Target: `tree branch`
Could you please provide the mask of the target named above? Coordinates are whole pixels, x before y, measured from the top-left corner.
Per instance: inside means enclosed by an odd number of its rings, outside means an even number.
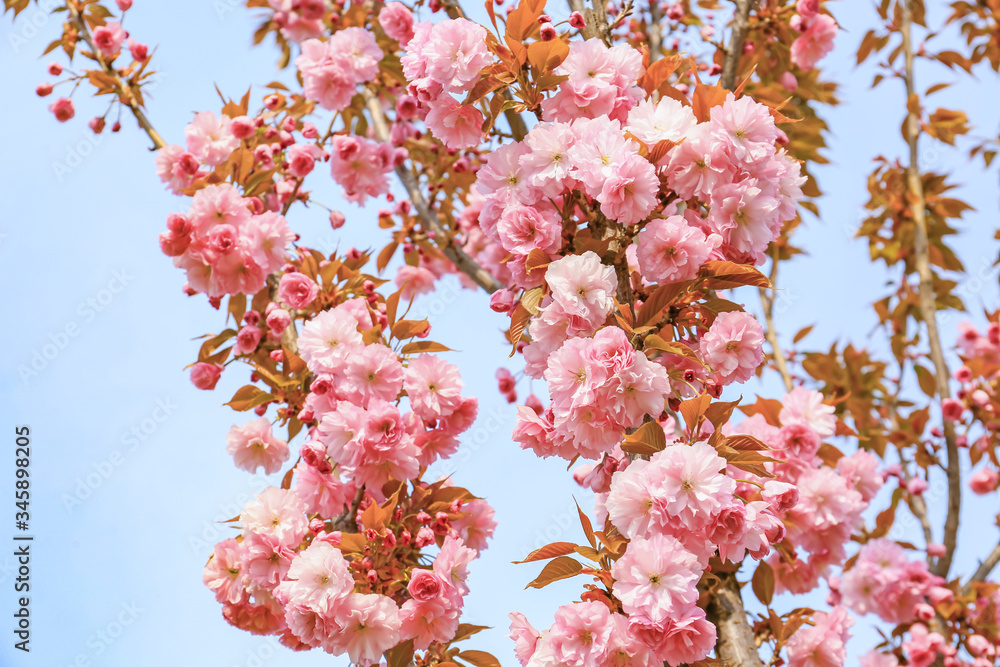
[[[94,46],[91,30],[75,2],[67,2],[69,15],[73,23],[77,26],[79,33],[92,52],[96,61],[105,73],[115,79],[121,92],[120,100],[124,97],[124,102],[136,119],[139,125],[146,133],[154,145],[152,150],[158,150],[164,147],[166,143],[152,125],[132,92],[132,84],[124,80],[118,73],[111,64],[105,61],[99,49]]]
[[[773,319],[774,294],[763,288],[758,289],[766,325],[765,336],[772,349],[772,355],[776,368],[782,377],[786,392],[792,392],[793,384],[784,353],[780,347]],[[776,285],[779,262],[779,255],[775,246],[772,255],[772,265],[769,280],[772,285]]]
[[[490,294],[505,287],[461,249],[453,244],[450,231],[446,228],[437,215],[429,206],[422,193],[415,175],[404,166],[395,166],[395,172],[404,186],[424,225],[435,234],[435,238],[444,254],[456,267]],[[370,90],[364,88],[363,92],[372,120],[372,126],[379,141],[388,142],[390,133],[384,113],[378,100]]]
[[[608,46],[612,46],[612,39],[606,11],[606,0],[592,0],[592,8],[586,7],[583,0],[567,0],[571,10],[579,12],[584,16],[585,25],[581,32],[585,39],[599,38]]]
[[[734,90],[739,72],[739,64],[742,54],[747,31],[749,27],[749,14],[754,0],[733,0],[736,6],[733,18],[733,25],[729,43],[725,53],[724,62],[719,84],[726,89]]]
[[[1000,544],[998,544],[980,565],[967,583],[963,586],[962,593],[964,595],[971,593],[973,584],[985,581],[1000,561]]]
[[[710,597],[706,611],[707,619],[716,626],[718,635],[716,649],[718,659],[735,667],[764,667],[758,654],[753,632],[747,621],[747,615],[742,601],[740,588],[735,573],[719,573],[721,583],[715,588]]]
[[[937,392],[941,401],[950,397],[949,380],[950,374],[944,356],[938,328],[936,302],[929,256],[929,245],[925,209],[926,205],[919,165],[918,145],[920,126],[917,106],[908,102],[905,135],[909,150],[909,163],[906,170],[908,188],[912,199],[911,210],[915,225],[914,244],[914,258],[919,280],[919,296],[921,317],[926,325],[930,355],[935,368],[935,377]],[[947,577],[956,548],[961,502],[961,475],[955,429],[951,421],[944,419],[943,426],[947,451],[948,506],[944,529],[943,544],[946,550],[945,555],[938,559],[933,569],[936,575]],[[914,78],[914,53],[911,34],[912,18],[911,0],[902,0],[903,9],[900,29],[905,60],[904,81],[908,101],[917,95]]]

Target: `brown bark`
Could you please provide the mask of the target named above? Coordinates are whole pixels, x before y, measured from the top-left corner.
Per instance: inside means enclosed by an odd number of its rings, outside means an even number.
[[[736,667],[764,667],[758,654],[753,632],[747,620],[747,614],[743,605],[740,588],[735,573],[720,573],[721,582],[713,591],[706,609],[707,618],[717,627],[716,653],[719,659]]]
[[[914,220],[914,260],[919,280],[919,297],[921,318],[925,323],[930,354],[934,367],[937,392],[941,401],[950,397],[949,379],[950,375],[944,355],[938,328],[936,298],[933,283],[933,274],[930,266],[925,197],[919,166],[919,146],[920,123],[918,105],[908,103],[904,135],[909,149],[909,163],[906,170],[908,188],[911,201],[911,213]],[[942,420],[947,452],[948,505],[942,541],[946,551],[944,556],[939,558],[932,569],[936,575],[947,577],[956,548],[961,504],[961,472],[954,424],[948,420]],[[911,31],[912,23],[912,0],[900,0],[903,8],[900,30],[905,59],[904,82],[908,101],[917,96],[914,73],[914,54]]]

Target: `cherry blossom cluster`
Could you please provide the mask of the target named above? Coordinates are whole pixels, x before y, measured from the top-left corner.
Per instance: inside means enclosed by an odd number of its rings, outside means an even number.
[[[440,482],[432,486],[419,480],[428,466],[458,449],[458,436],[473,424],[477,400],[461,397],[462,383],[456,368],[431,353],[403,359],[381,342],[365,343],[363,332],[376,330],[386,320],[367,298],[355,298],[316,313],[305,324],[298,339],[299,351],[311,374],[310,388],[296,417],[310,427],[288,486],[268,488],[240,514],[241,536],[220,542],[205,570],[205,583],[215,592],[228,622],[257,634],[276,634],[291,649],[319,648],[336,655],[347,654],[355,665],[378,663],[384,651],[411,639],[419,651],[450,642],[457,630],[466,588],[467,566],[485,546],[494,529],[493,509],[484,501]],[[290,456],[287,442],[275,436],[267,417],[232,428],[226,439],[237,466],[248,471],[277,472]],[[278,339],[292,323],[289,313],[300,314],[318,304],[319,286],[301,272],[287,272],[281,277],[268,319],[246,327],[266,327]],[[420,567],[428,547],[441,547],[431,569]],[[414,487],[407,504],[398,500],[407,479]],[[391,518],[375,519],[379,502]],[[252,355],[256,350],[243,348],[239,354]],[[404,397],[408,412],[399,410]]]
[[[942,402],[942,417],[954,423],[964,433],[957,437],[957,445],[970,448],[974,464],[980,460],[986,461],[984,465],[968,478],[969,486],[974,493],[981,495],[993,493],[1000,487],[1000,476],[995,458],[988,455],[991,450],[994,436],[1000,428],[1000,323],[989,322],[985,332],[981,332],[970,323],[964,322],[959,325],[958,345],[963,363],[954,373],[954,377],[961,385],[955,396]],[[970,443],[969,433],[975,423],[986,431]]]
[[[65,84],[74,86],[68,96],[60,97],[49,105],[49,110],[59,122],[66,122],[75,117],[76,110],[71,97],[81,82],[88,79],[91,72],[98,72],[106,77],[108,70],[130,81],[128,85],[141,82],[150,58],[148,46],[131,38],[122,25],[127,10],[131,8],[132,0],[115,0],[121,15],[118,20],[110,19],[110,12],[100,6],[100,12],[92,10],[90,15],[82,19],[87,24],[93,49],[88,56],[99,63],[102,69],[77,73],[67,69],[57,62],[50,63],[47,68],[48,75],[57,77],[67,74],[66,78],[54,83],[45,82],[36,86],[36,94],[40,97],[49,97],[56,87]],[[87,124],[95,134],[100,134],[106,126],[106,119],[114,105],[114,102],[103,115],[92,118]],[[123,47],[127,47],[131,61],[128,65],[118,66]],[[116,120],[112,126],[113,133],[121,130],[121,123]]]
[[[812,70],[816,65],[817,61],[829,54],[833,49],[838,27],[832,16],[820,12],[820,0],[798,0],[796,4],[796,13],[793,17],[790,24],[793,29],[802,33],[791,43],[791,61],[799,68],[803,70]]]
[[[857,614],[873,613],[885,621],[895,624],[910,623],[918,618],[926,623],[935,617],[934,605],[954,598],[952,591],[946,587],[943,579],[929,573],[926,560],[909,560],[903,548],[893,541],[883,538],[867,542],[859,551],[857,560],[838,580],[832,579],[831,586],[834,597],[842,600],[845,605]]]
[[[278,635],[286,646],[298,650],[319,648],[363,665],[377,663],[385,651],[405,643],[439,660],[458,631],[468,565],[485,547],[494,530],[493,509],[484,501],[444,480],[431,484],[422,480],[429,465],[457,451],[459,437],[476,419],[477,400],[462,396],[463,383],[455,367],[432,353],[396,351],[387,343],[394,337],[427,337],[429,325],[410,322],[407,332],[394,331],[395,318],[375,279],[357,271],[368,259],[356,249],[339,258],[289,244],[297,240],[282,214],[319,160],[329,160],[348,197],[360,202],[388,190],[383,168],[391,169],[395,155],[387,145],[341,134],[321,139],[312,125],[281,111],[283,104],[274,94],[256,117],[201,112],[186,129],[186,147],[167,146],[158,157],[158,173],[171,190],[192,196],[188,213],[170,215],[160,246],[188,276],[187,293],[204,293],[217,309],[225,295],[240,327],[209,339],[191,373],[192,382],[202,390],[216,387],[228,356],[252,365],[251,381],[268,383],[271,393],[245,386],[230,403],[237,410],[253,409],[260,418],[232,428],[225,440],[238,468],[275,474],[290,460],[289,442],[277,436],[267,410],[277,406],[277,421],[288,426],[290,438],[305,429],[298,458],[280,486],[265,490],[240,513],[241,535],[218,543],[203,579],[223,606],[223,615],[232,625],[257,634]],[[246,159],[260,172],[278,174],[278,180],[257,196],[235,181]],[[420,285],[397,291],[394,303],[426,290]],[[365,180],[364,170],[377,166],[379,181]],[[438,262],[426,262],[441,273],[455,270]],[[405,215],[409,206],[398,205],[395,213]],[[249,389],[254,401],[239,397]]]
[[[875,456],[863,450],[839,458],[833,466],[826,464],[819,453],[824,439],[834,435],[836,424],[833,407],[823,403],[822,394],[799,387],[780,399],[782,406],[777,423],[769,423],[762,414],[753,415],[740,422],[733,432],[750,435],[767,444],[772,449],[767,454],[777,461],[764,465],[773,476],[774,480],[754,480],[752,474],[744,472],[744,479],[786,491],[784,506],[773,508],[787,530],[786,542],[795,548],[774,553],[769,561],[776,575],[778,589],[800,594],[812,590],[847,558],[846,547],[852,535],[862,525],[862,513],[883,484],[883,476]],[[740,482],[738,494],[752,493],[755,486]]]
[[[285,248],[295,238],[281,213],[265,210],[259,198],[244,198],[234,186],[224,183],[205,187],[195,192],[188,214],[174,214],[167,221],[168,230],[159,236],[162,252],[174,258],[175,265],[186,272],[189,289],[215,298],[235,294],[254,294],[263,288],[269,275],[285,265]]]

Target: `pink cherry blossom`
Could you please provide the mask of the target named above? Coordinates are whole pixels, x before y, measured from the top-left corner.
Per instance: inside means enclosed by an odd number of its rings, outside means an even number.
[[[230,119],[225,115],[218,117],[211,111],[196,113],[194,120],[185,128],[187,150],[203,163],[213,167],[225,162],[240,144],[240,140],[233,137],[230,125]]]
[[[701,575],[697,557],[685,549],[676,538],[655,534],[646,539],[636,538],[631,541],[625,555],[615,562],[611,572],[614,579],[613,592],[622,603],[624,609],[630,616],[645,619],[651,624],[661,625],[671,618],[678,618],[694,604],[698,597],[696,585]]]
[[[732,382],[745,382],[751,377],[763,360],[763,331],[759,323],[750,315],[744,312],[735,311],[720,313],[708,331],[700,339],[700,351],[703,359],[714,371],[713,379],[720,384],[728,384]]]
[[[816,63],[832,51],[837,33],[837,24],[831,16],[824,14],[820,14],[809,20],[805,31],[791,44],[791,61],[802,70],[809,70],[815,67]]]
[[[227,450],[234,458],[237,467],[252,473],[256,472],[258,467],[263,467],[266,474],[274,474],[289,457],[288,443],[273,435],[271,424],[267,418],[262,417],[241,427],[234,425],[226,437],[228,445]]]
[[[699,228],[688,224],[684,216],[675,215],[661,219],[656,219],[647,224],[637,237],[637,258],[640,271],[645,279],[655,283],[665,283],[692,279],[696,276],[700,267],[708,258],[721,239],[717,236],[709,237]]]

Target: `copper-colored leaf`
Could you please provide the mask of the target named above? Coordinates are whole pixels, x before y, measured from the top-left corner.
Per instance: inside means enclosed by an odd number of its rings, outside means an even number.
[[[541,588],[553,582],[568,578],[575,576],[581,572],[583,568],[582,564],[574,559],[567,556],[561,556],[550,562],[545,566],[539,576],[528,584],[525,588]]]
[[[513,561],[514,564],[520,564],[542,560],[546,560],[573,553],[578,545],[568,542],[554,542],[531,552],[525,559],[518,561]]]

